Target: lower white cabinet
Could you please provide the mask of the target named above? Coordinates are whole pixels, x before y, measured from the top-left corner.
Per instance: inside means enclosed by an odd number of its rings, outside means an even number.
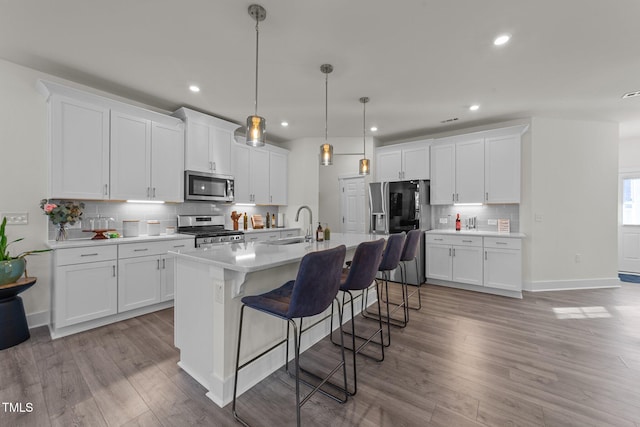
[[[245,242],[255,242],[275,240],[282,238],[294,237],[299,235],[300,231],[299,229],[287,230],[282,230],[275,229],[264,229],[260,231],[253,231],[245,233]]]
[[[116,246],[98,248],[94,247],[58,250],[54,252],[54,281],[55,285],[52,293],[51,322],[55,328],[64,327],[118,313],[117,294],[118,290],[117,273],[117,250]]]
[[[54,277],[51,305],[51,322],[52,336],[61,336],[98,326],[94,321],[104,324],[124,318],[118,314],[168,301],[174,299],[175,277],[175,260],[168,252],[194,248],[194,238],[132,243],[113,244],[102,246],[91,246],[79,248],[59,249],[54,250]],[[86,321],[86,325],[77,325]]]
[[[520,292],[522,288],[522,272],[521,239],[517,237],[497,237],[442,234],[429,234],[425,235],[426,249],[425,263],[426,277],[433,280],[476,286],[478,288],[467,288],[489,292],[493,289],[507,291]],[[514,296],[512,292],[504,294]]]
[[[494,288],[517,291],[520,291],[522,287],[522,272],[521,240],[510,238],[493,238],[485,237],[484,242],[484,282],[485,286]]]
[[[430,278],[476,285],[482,285],[483,278],[482,263],[482,237],[447,236],[443,235],[434,236],[428,235],[426,241],[426,275]]]

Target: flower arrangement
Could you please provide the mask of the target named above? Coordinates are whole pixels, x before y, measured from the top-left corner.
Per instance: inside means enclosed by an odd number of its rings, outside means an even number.
[[[46,198],[40,201],[40,207],[44,212],[45,215],[49,216],[53,224],[67,224],[74,225],[81,217],[85,206],[83,202],[79,203],[68,201],[64,201],[57,204],[49,202]]]
[[[58,226],[56,237],[56,241],[65,240],[67,239],[67,233],[65,227],[66,224],[74,225],[81,217],[85,206],[83,202],[78,203],[70,201],[61,201],[57,204],[53,203],[46,199],[42,199],[40,203],[40,207],[47,216],[51,219],[52,223]]]

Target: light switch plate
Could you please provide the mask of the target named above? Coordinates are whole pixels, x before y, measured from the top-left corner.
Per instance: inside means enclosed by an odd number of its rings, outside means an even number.
[[[488,225],[497,225],[497,220],[495,219],[488,219]]]
[[[5,213],[0,213],[0,218],[7,217],[7,225],[28,225],[28,212],[7,212]]]
[[[439,218],[439,223],[442,224],[446,224],[448,223],[448,219],[446,218]]]

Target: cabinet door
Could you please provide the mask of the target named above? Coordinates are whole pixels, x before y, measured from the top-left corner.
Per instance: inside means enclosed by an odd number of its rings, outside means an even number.
[[[493,248],[485,248],[484,253],[485,257],[484,262],[484,286],[487,287],[518,291],[522,290],[521,263],[521,251],[517,250]]]
[[[431,179],[430,178],[429,146],[425,144],[423,145],[418,145],[413,147],[403,148],[402,153],[402,167],[403,171],[402,176],[403,180]]]
[[[112,110],[111,115],[111,173],[110,177],[111,187],[110,198],[117,200],[125,200],[130,199],[143,200],[150,198],[151,192],[150,172],[151,166],[151,121]]]
[[[118,287],[116,268],[116,260],[63,266],[55,268],[54,289],[52,301],[52,320],[55,328],[59,328],[111,315],[117,313],[117,299]]]
[[[459,246],[452,246],[453,256],[452,280],[456,282],[482,286],[483,280],[483,266],[482,249],[481,247]]]
[[[82,102],[54,94],[51,99],[50,111],[51,131],[50,197],[66,199],[81,199],[100,200],[109,198],[109,108]]]
[[[288,169],[288,156],[282,153],[270,152],[269,155],[269,178],[270,198],[269,203],[273,205],[287,205]]]
[[[485,141],[485,202],[490,203],[520,203],[521,166],[521,148],[520,137],[517,135],[504,137],[488,138]]]
[[[174,256],[166,255],[161,257],[161,264],[162,268],[161,275],[161,290],[160,301],[166,301],[174,299],[175,291],[175,269],[176,261]]]
[[[153,304],[160,302],[161,278],[161,257],[157,256],[144,257],[121,259],[118,262],[118,313]]]
[[[200,123],[187,118],[185,149],[185,170],[189,170],[205,172],[212,172],[212,164],[210,152],[210,126]]]
[[[484,200],[484,139],[475,140],[456,143],[455,181],[456,195],[456,203],[482,203]]]
[[[376,154],[376,180],[381,182],[390,181],[400,181],[402,178],[401,172],[402,168],[402,153],[400,149],[395,150],[390,150],[378,151]]]
[[[455,194],[455,144],[436,144],[431,147],[431,154],[430,158],[431,168],[430,197],[430,203],[434,205],[442,205],[453,204]]]
[[[269,204],[269,152],[260,149],[252,148],[250,150],[250,171],[249,171],[251,178],[251,192],[253,195],[253,203],[262,204]]]
[[[444,280],[450,281],[452,277],[452,250],[450,245],[426,245],[426,254],[425,263],[426,277],[428,278]]]
[[[168,126],[154,122],[152,126],[151,173],[151,198],[155,200],[178,202],[183,202],[183,181],[184,177],[183,168],[184,145],[183,144],[184,133],[181,126],[177,127]]]
[[[210,127],[210,148],[212,167],[212,173],[230,175],[232,174],[231,160],[232,132],[228,130],[214,127]]]
[[[250,147],[240,143],[232,145],[232,174],[234,177],[234,201],[237,203],[252,203],[252,198],[250,182]]]

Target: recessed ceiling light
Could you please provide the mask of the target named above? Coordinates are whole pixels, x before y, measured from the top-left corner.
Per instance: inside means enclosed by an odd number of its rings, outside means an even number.
[[[194,85],[190,85],[189,87],[190,91],[194,92],[195,93],[199,92],[200,90],[200,88],[198,86]]]
[[[502,34],[494,39],[494,45],[499,46],[506,44],[509,40],[510,40],[511,36],[507,34]]]
[[[640,96],[640,91],[634,91],[636,92],[631,92],[627,93],[622,96],[623,99],[628,98]]]
[[[374,126],[373,125],[370,129],[370,131],[374,132],[378,131],[378,128]]]
[[[286,121],[282,121],[281,124],[282,127],[288,127],[289,123]]]
[[[472,105],[469,108],[470,111],[475,111],[479,110],[480,106],[476,104]]]

